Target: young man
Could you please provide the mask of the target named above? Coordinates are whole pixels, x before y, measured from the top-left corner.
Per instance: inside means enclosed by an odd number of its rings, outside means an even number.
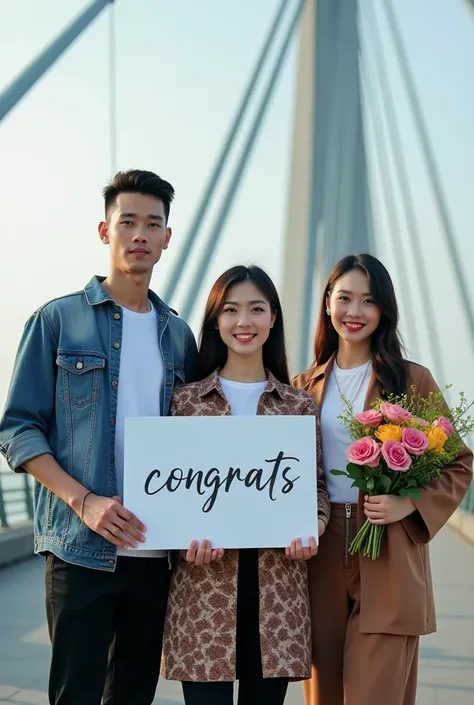
[[[110,249],[110,268],[107,278],[93,277],[84,290],[57,299],[36,310],[27,324],[19,347],[0,431],[0,448],[12,470],[29,472],[36,480],[35,552],[46,555],[46,606],[52,649],[49,695],[51,705],[146,705],[153,701],[159,673],[163,624],[169,584],[169,569],[166,553],[133,551],[139,543],[146,542],[146,526],[122,505],[124,417],[167,415],[174,386],[193,379],[197,348],[190,327],[149,289],[153,268],[170,242],[171,230],[167,224],[174,191],[171,185],[150,171],[130,171],[118,174],[104,190],[105,220],[99,224],[99,237]]]

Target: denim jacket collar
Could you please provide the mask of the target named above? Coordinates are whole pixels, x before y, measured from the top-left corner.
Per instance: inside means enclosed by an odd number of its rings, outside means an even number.
[[[111,296],[107,292],[102,285],[102,283],[106,277],[95,275],[84,288],[84,291],[87,303],[92,306],[98,305],[107,302],[115,303]],[[148,290],[148,296],[150,300],[160,313],[168,314],[173,311],[177,316],[177,312],[172,309],[159,298],[152,290]]]

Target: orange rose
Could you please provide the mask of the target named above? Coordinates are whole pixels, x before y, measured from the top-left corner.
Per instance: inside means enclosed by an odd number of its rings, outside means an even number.
[[[433,450],[436,452],[441,452],[443,449],[448,437],[444,430],[440,426],[436,426],[429,429],[426,433],[428,440],[428,451]]]
[[[402,429],[398,425],[392,424],[382,424],[377,430],[375,434],[378,439],[383,442],[390,441],[395,441],[399,442],[402,438]]]

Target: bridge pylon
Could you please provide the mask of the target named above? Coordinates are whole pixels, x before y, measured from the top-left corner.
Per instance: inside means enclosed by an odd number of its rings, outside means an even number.
[[[307,0],[301,19],[294,114],[290,186],[283,260],[283,303],[290,365],[293,373],[303,370],[312,359],[311,345],[316,319],[315,302],[318,298],[326,276],[338,258],[351,252],[372,251],[372,224],[368,191],[365,141],[363,129],[359,67],[359,43],[357,3],[344,0]]]

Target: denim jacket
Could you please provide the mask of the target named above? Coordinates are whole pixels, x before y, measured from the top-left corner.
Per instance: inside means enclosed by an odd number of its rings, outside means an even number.
[[[105,291],[98,277],[93,277],[85,289],[51,301],[36,311],[27,322],[18,350],[4,413],[0,423],[0,449],[12,470],[21,472],[25,462],[41,454],[51,453],[62,468],[88,489],[99,495],[113,497],[117,492],[114,454],[115,436],[115,421],[122,335],[122,310]],[[116,547],[84,524],[70,507],[44,486],[35,482],[35,553],[49,551],[69,562],[92,568],[114,571],[116,563]],[[157,312],[159,344],[164,364],[164,380],[162,392],[162,415],[168,415],[173,390],[178,384],[195,380],[196,344],[191,329],[151,290],[148,295]]]

